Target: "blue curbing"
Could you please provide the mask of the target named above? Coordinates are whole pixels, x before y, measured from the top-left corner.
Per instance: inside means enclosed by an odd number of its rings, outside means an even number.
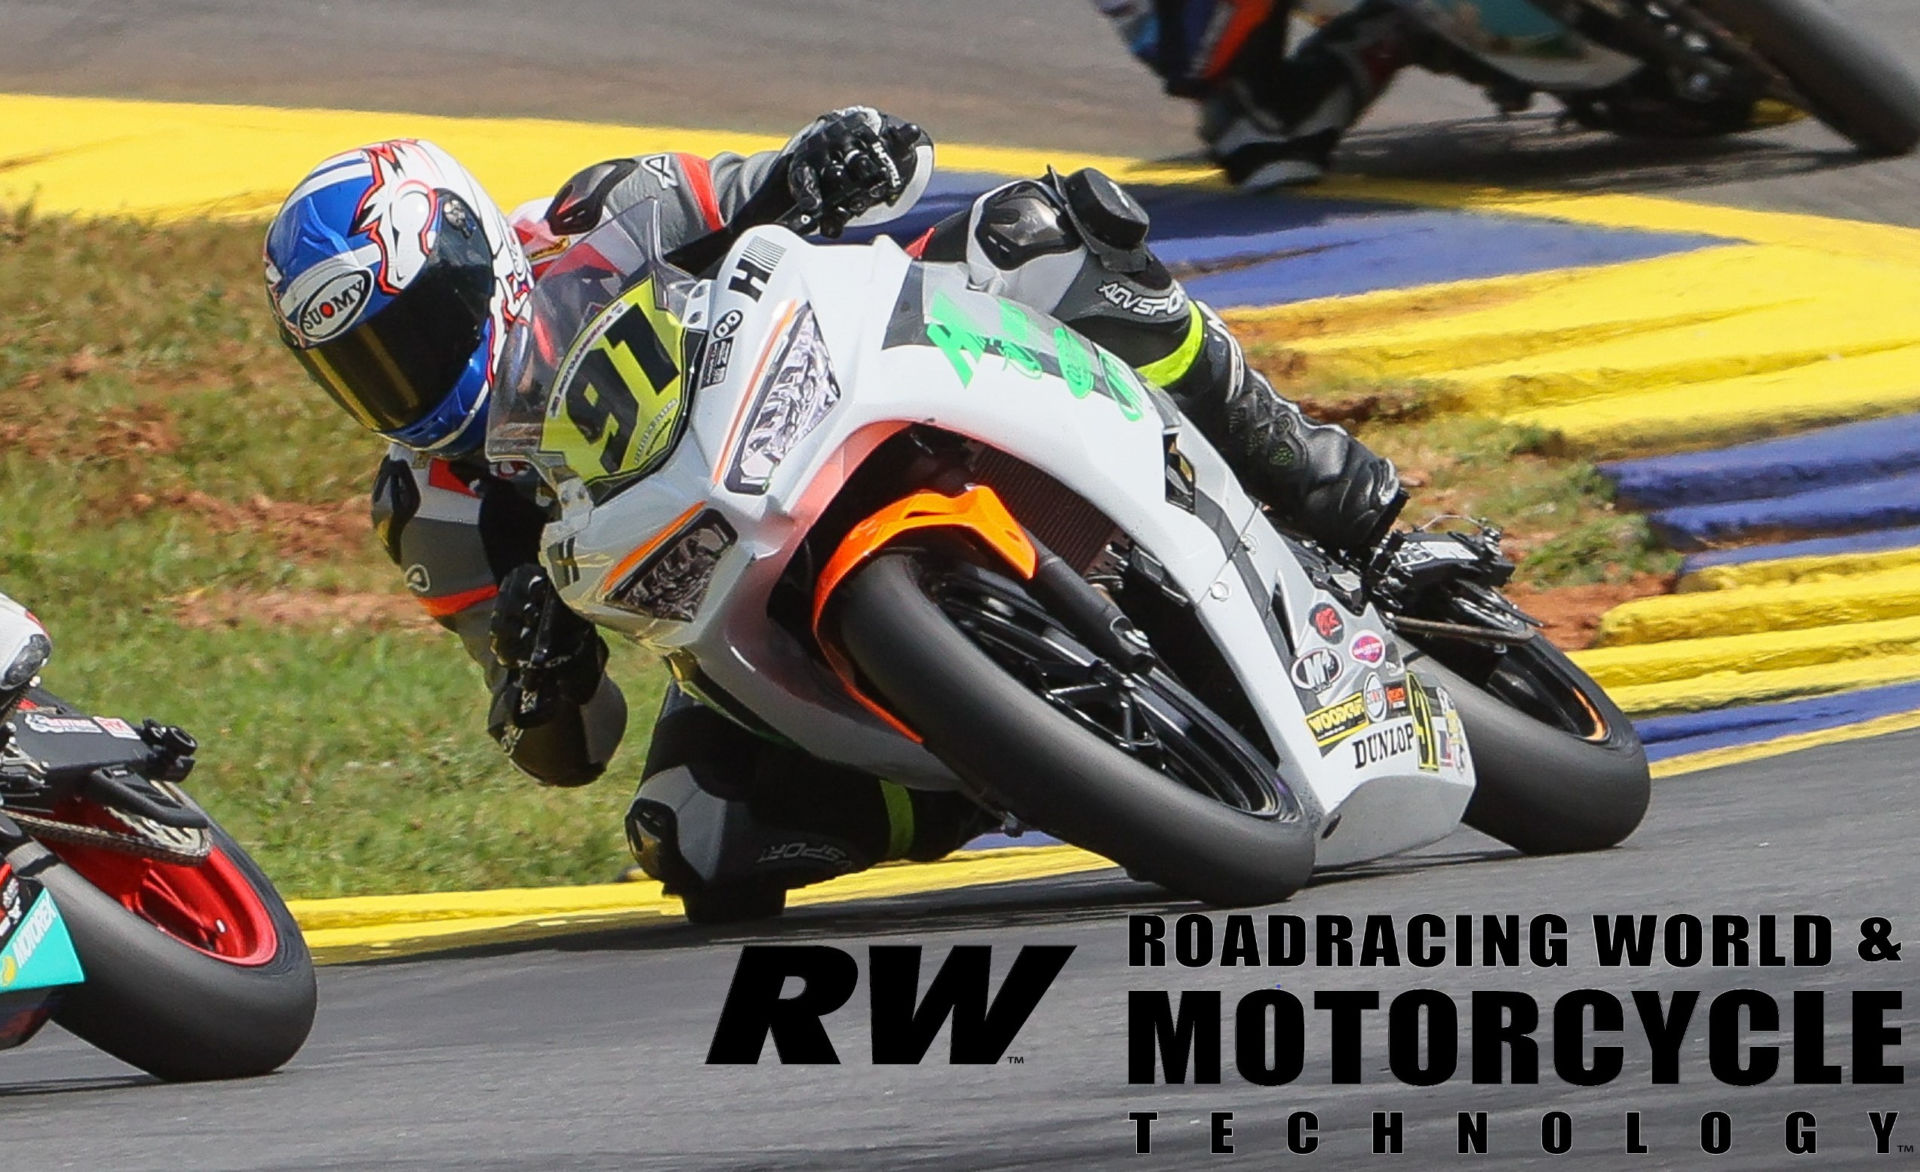
[[[1717,236],[1600,227],[1529,217],[1434,209],[1407,205],[1280,195],[1254,198],[1219,190],[1128,185],[1154,220],[1151,237],[1156,255],[1182,273],[1189,292],[1218,308],[1254,307],[1460,281],[1645,260],[1733,243]],[[899,241],[912,240],[941,218],[967,207],[977,194],[1007,180],[1000,176],[941,172],[911,214],[881,229]],[[849,240],[871,238],[876,230],[848,232]]]
[[[1672,508],[1650,514],[1649,522],[1655,534],[1670,547],[1685,551],[1762,536],[1785,534],[1829,534],[1920,525],[1920,470],[1865,482],[1844,484],[1778,497]]]
[[[1791,495],[1920,469],[1920,414],[1835,426],[1785,438],[1744,444],[1717,450],[1615,462],[1602,465],[1600,470],[1615,483],[1620,503],[1651,510]]]
[[[1652,761],[1700,751],[1759,742],[1795,734],[1834,728],[1904,712],[1920,710],[1920,684],[1903,684],[1763,705],[1648,719],[1635,723]]]
[[[1920,546],[1920,526],[1908,526],[1842,536],[1817,538],[1781,543],[1702,552],[1690,555],[1683,561],[1682,574],[1705,568],[1798,558],[1874,553]]]

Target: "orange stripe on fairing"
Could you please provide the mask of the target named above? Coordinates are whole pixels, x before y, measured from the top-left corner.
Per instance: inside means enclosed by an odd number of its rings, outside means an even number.
[[[742,397],[730,426],[726,441],[719,450],[719,454],[712,476],[712,483],[719,486],[730,463],[735,444],[747,413],[757,397],[754,392],[759,386],[767,365],[797,313],[800,303],[790,299],[779,306],[780,318],[769,332],[767,341],[745,386],[749,389]]]
[[[702,503],[696,503],[683,512],[666,527],[623,558],[603,576],[599,591],[602,597],[615,588],[628,572],[634,568],[678,531],[702,509]]]
[[[712,182],[709,161],[699,155],[683,152],[677,154],[688,180],[690,190],[698,203],[709,230],[719,230],[724,224]]]
[[[452,595],[433,597],[422,597],[420,601],[430,614],[436,618],[449,617],[478,604],[496,598],[499,592],[497,585],[491,584]]]
[[[1037,549],[991,487],[975,485],[952,497],[929,491],[917,492],[876,512],[855,526],[837,548],[817,582],[812,621],[815,638],[851,696],[893,728],[918,743],[923,739],[894,715],[861,691],[853,665],[836,646],[819,637],[819,622],[832,592],[858,565],[901,534],[920,528],[955,527],[970,530],[1029,579],[1037,568]]]

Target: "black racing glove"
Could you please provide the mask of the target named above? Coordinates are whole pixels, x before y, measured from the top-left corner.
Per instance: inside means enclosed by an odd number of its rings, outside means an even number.
[[[884,116],[868,108],[855,107],[825,115],[789,149],[786,160],[787,186],[794,208],[784,219],[786,226],[800,234],[816,231],[829,238],[839,237],[848,223],[874,207],[898,200],[914,177],[917,160],[915,147],[926,139],[918,125]]]
[[[511,750],[520,730],[538,727],[552,720],[561,704],[584,705],[592,698],[602,679],[607,656],[606,644],[592,624],[564,605],[543,567],[525,563],[511,571],[501,583],[490,627],[490,648],[506,673],[495,689],[488,720],[488,732]]]

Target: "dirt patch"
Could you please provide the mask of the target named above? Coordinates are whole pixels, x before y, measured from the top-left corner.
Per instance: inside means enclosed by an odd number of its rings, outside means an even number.
[[[162,508],[189,513],[204,519],[217,533],[254,533],[273,543],[278,553],[292,561],[326,561],[363,548],[371,536],[366,502],[359,498],[325,506],[273,500],[261,494],[242,502],[225,501],[198,490],[175,490],[156,493],[135,493],[125,498],[125,506],[136,515]]]
[[[382,631],[431,628],[435,624],[418,602],[402,592],[386,593],[362,592],[331,594],[310,591],[250,592],[203,589],[165,600],[173,607],[173,618],[183,626],[199,629],[235,628],[246,624],[307,629]]]
[[[1545,633],[1554,644],[1565,651],[1592,647],[1602,615],[1623,603],[1639,598],[1666,594],[1672,591],[1676,578],[1670,575],[1641,574],[1625,582],[1560,587],[1540,590],[1521,585],[1510,585],[1503,591],[1513,603],[1545,624]]]
[[[84,421],[72,410],[54,412],[29,421],[0,422],[0,449],[22,451],[42,460],[73,461],[145,458],[174,454],[181,446],[171,413],[152,404],[112,408]]]

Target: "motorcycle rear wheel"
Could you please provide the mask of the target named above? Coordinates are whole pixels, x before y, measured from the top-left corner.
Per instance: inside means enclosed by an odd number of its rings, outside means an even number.
[[[153,861],[101,848],[31,843],[11,855],[17,866],[44,882],[67,924],[84,972],[84,983],[66,992],[54,1019],[58,1025],[125,1062],[167,1081],[230,1079],[268,1073],[287,1062],[305,1042],[315,1015],[316,987],[311,956],[296,922],[264,873],[225,831],[213,826],[210,856],[196,867]]]
[[[1270,764],[1249,753],[1164,672],[1116,680],[1117,669],[1088,664],[1093,657],[1030,601],[997,607],[991,600],[943,600],[945,570],[905,552],[881,554],[840,587],[832,617],[834,638],[859,670],[868,693],[900,718],[981,797],[1035,827],[1106,857],[1178,895],[1226,907],[1282,901],[1308,881],[1316,844],[1312,828]],[[975,568],[965,572],[1004,600],[1023,594],[1012,581]]]
[[[1871,156],[1898,156],[1912,152],[1920,142],[1920,83],[1898,59],[1852,25],[1822,0],[1695,0],[1701,10],[1725,24],[1783,73],[1815,108],[1811,112]]]

